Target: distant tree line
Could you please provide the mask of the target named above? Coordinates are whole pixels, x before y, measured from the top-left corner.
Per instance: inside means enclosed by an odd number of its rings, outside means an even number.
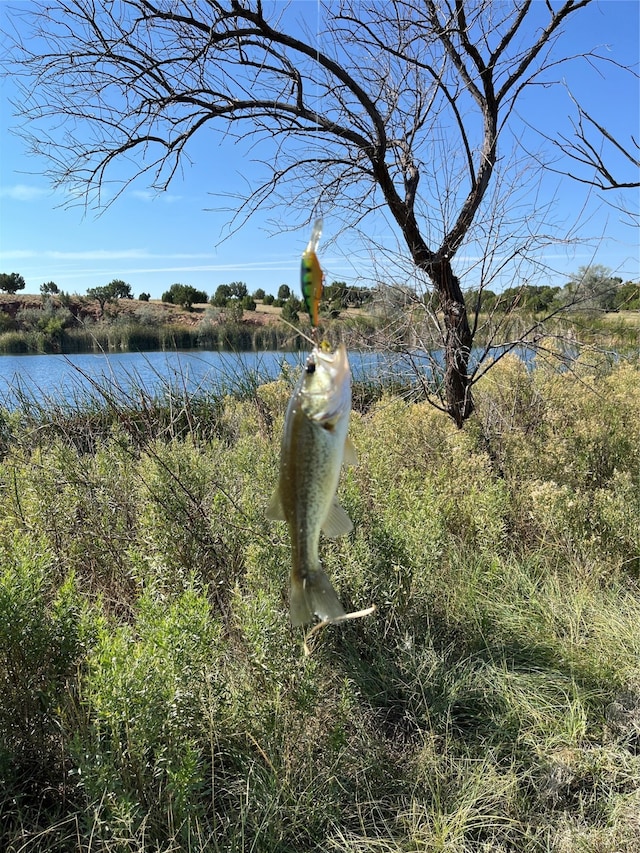
[[[640,282],[624,281],[603,264],[582,267],[562,286],[522,284],[512,286],[498,293],[488,288],[471,289],[465,294],[470,311],[506,313],[517,309],[536,314],[553,312],[557,310],[640,310]],[[215,307],[231,310],[237,320],[244,310],[255,311],[257,302],[281,308],[283,318],[296,323],[303,305],[287,284],[281,284],[275,296],[258,287],[251,295],[245,282],[234,281],[227,284],[219,284],[211,297],[204,291],[187,284],[175,283],[161,295],[162,301],[189,310],[196,304],[208,303]],[[438,294],[433,292],[422,294],[405,284],[380,284],[375,289],[352,287],[341,281],[334,281],[324,287],[320,313],[327,317],[337,317],[342,310],[372,305],[378,310],[383,306],[399,311],[410,306],[427,305],[433,311],[440,310]],[[107,285],[88,288],[85,296],[98,301],[102,313],[107,304],[122,299],[133,299],[131,285],[120,279],[114,279]],[[13,294],[27,286],[21,273],[0,273],[0,291]],[[39,286],[42,297],[57,296],[68,301],[68,295],[61,291],[55,282],[49,281]],[[143,292],[137,297],[141,301],[150,301],[150,294]]]
[[[611,270],[601,265],[595,265],[588,267],[581,267],[564,286],[549,286],[531,285],[526,283],[506,289],[498,294],[488,289],[470,292],[468,304],[472,309],[477,308],[483,312],[507,312],[518,308],[534,314],[551,313],[557,310],[580,311],[590,310],[609,311],[640,309],[640,283],[630,281],[624,282],[622,278],[612,275]]]
[[[621,277],[613,275],[610,269],[601,265],[582,267],[563,286],[535,285],[524,282],[497,293],[488,288],[472,289],[464,292],[466,303],[471,313],[504,314],[519,310],[531,314],[551,314],[558,312],[640,310],[640,282],[624,281]],[[379,284],[370,294],[373,301],[373,311],[397,314],[410,309],[422,306],[434,312],[441,310],[439,294],[433,291],[421,293],[414,288],[399,283],[395,284]]]

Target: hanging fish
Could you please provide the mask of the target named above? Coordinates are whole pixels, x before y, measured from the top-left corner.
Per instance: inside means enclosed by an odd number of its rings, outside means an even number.
[[[316,254],[316,250],[322,233],[323,222],[321,218],[317,218],[314,224],[309,242],[302,255],[301,264],[301,289],[306,310],[309,315],[312,327],[316,328],[318,324],[318,312],[323,289],[323,274]]]
[[[352,522],[335,498],[341,466],[356,463],[355,451],[347,435],[351,408],[351,376],[345,347],[342,343],[334,353],[323,347],[315,347],[309,356],[303,373],[289,403],[286,415],[281,455],[279,484],[267,511],[267,518],[287,521],[292,545],[292,560],[290,610],[292,624],[296,626],[310,623],[315,615],[324,621],[340,621],[347,617],[330,581],[320,566],[318,547],[321,528],[329,538],[345,534],[353,528]]]

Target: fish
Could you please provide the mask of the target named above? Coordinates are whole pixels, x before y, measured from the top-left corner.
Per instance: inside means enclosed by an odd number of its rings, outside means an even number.
[[[314,347],[308,357],[302,374],[291,396],[286,413],[281,448],[279,481],[267,509],[267,519],[286,521],[290,533],[292,556],[290,583],[290,618],[293,626],[301,626],[312,622],[315,616],[325,623],[348,617],[328,577],[321,567],[319,556],[319,542],[321,530],[328,538],[348,534],[353,528],[352,521],[337,500],[336,493],[342,464],[353,465],[357,463],[356,451],[348,435],[351,406],[351,376],[346,349],[343,343],[332,353],[324,343]]]
[[[306,311],[309,315],[312,327],[317,327],[319,320],[319,306],[323,290],[323,275],[316,251],[322,232],[323,223],[322,219],[316,219],[312,231],[311,237],[301,259],[301,288]]]

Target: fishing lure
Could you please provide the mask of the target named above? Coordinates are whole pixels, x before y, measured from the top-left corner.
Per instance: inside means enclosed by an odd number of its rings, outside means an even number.
[[[301,289],[306,310],[309,315],[312,327],[316,328],[318,324],[318,312],[323,289],[323,274],[316,254],[316,250],[322,233],[323,222],[320,218],[315,221],[309,242],[302,255],[301,264]]]

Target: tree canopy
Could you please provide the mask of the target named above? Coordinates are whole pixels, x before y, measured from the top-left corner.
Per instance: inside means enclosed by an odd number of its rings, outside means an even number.
[[[166,291],[162,295],[162,301],[171,304],[178,305],[188,310],[190,310],[194,304],[207,302],[208,298],[207,293],[192,286],[179,283],[175,283]]]
[[[227,284],[222,284],[217,287],[210,301],[212,305],[219,307],[225,307],[232,300],[237,300],[241,301],[246,300],[249,296],[247,285],[244,282],[237,281]]]
[[[114,300],[122,298],[125,299],[133,299],[133,293],[132,295],[131,285],[119,279],[113,279],[107,286],[107,288]]]
[[[93,287],[87,289],[87,295],[90,299],[94,299],[99,302],[101,311],[103,311],[106,304],[122,298],[132,299],[133,295],[131,290],[131,286],[122,280],[118,279],[114,279],[108,285]]]
[[[23,276],[18,273],[13,272],[11,273],[4,273],[0,274],[0,290],[10,294],[14,294],[19,290],[23,290],[26,286],[26,282]]]

